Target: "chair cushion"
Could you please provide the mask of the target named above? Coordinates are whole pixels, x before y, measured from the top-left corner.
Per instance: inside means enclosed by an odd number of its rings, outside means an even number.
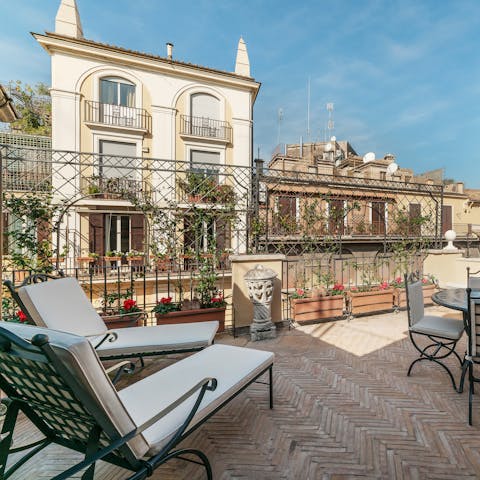
[[[408,305],[408,310],[409,322],[411,326],[416,325],[424,316],[424,302],[422,282],[418,281],[413,283],[407,283]]]
[[[18,295],[30,314],[36,325],[83,336],[90,336],[103,335],[108,331],[104,322],[93,307],[79,283],[75,278],[69,277],[23,286],[18,289]]]
[[[263,370],[273,364],[274,354],[270,352],[239,347],[215,344],[160,371],[120,391],[119,395],[125,407],[135,422],[139,426],[173,402],[198,382],[207,377],[217,378],[218,384],[214,391],[207,391],[195,416],[187,429],[191,429],[214,410],[237,393]],[[149,446],[148,456],[155,454],[162,448],[184,421],[197,399],[195,394],[180,405],[143,433],[144,438]]]
[[[134,354],[142,354],[202,348],[212,344],[219,325],[218,321],[210,321],[208,322],[203,322],[173,325],[164,325],[148,327],[135,327],[111,330],[117,335],[117,339],[113,342],[105,341],[97,350],[98,355],[102,358],[107,358],[110,356]],[[103,337],[97,337],[89,340],[95,345]]]
[[[428,335],[438,336],[454,340],[458,340],[462,335],[464,331],[464,326],[463,321],[456,319],[446,317],[432,316],[427,315],[410,327],[410,331],[421,334]]]
[[[118,438],[133,430],[135,425],[125,408],[96,353],[89,341],[85,337],[43,328],[9,322],[0,322],[1,326],[18,336],[28,341],[36,334],[46,334],[49,338],[49,342],[55,353],[71,375],[72,381],[65,380],[78,397],[82,399],[82,403],[95,418],[98,423],[111,438]],[[150,447],[140,435],[129,442],[128,446],[134,459],[141,458]]]

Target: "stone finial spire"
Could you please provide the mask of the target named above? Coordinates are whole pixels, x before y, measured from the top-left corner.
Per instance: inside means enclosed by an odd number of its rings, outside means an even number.
[[[241,36],[238,44],[236,60],[235,67],[235,73],[243,76],[250,77],[250,64],[246,44]]]
[[[55,21],[55,32],[64,35],[76,38],[83,38],[83,32],[79,14],[76,2],[76,0],[61,0],[57,13]]]

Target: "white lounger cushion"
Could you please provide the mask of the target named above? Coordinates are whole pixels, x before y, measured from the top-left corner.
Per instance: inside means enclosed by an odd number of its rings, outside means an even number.
[[[410,330],[417,333],[428,335],[438,336],[454,340],[458,340],[462,336],[464,329],[463,321],[456,319],[446,317],[432,316],[427,315],[410,327]]]
[[[36,325],[67,332],[82,336],[95,336],[104,335],[108,330],[105,323],[96,311],[78,282],[75,278],[70,277],[23,286],[18,289],[18,295],[30,314]]]
[[[153,374],[120,391],[119,396],[129,414],[136,424],[140,425],[173,402],[194,385],[206,377],[216,378],[218,383],[215,391],[207,391],[199,408],[189,427],[191,428],[240,390],[261,372],[273,364],[274,354],[271,352],[216,344]],[[148,456],[157,453],[166,443],[184,421],[194,404],[196,396],[193,396],[171,412],[142,434],[149,446]]]
[[[34,321],[36,325],[87,337],[96,345],[108,330],[103,320],[93,307],[79,283],[75,278],[62,278],[55,280],[24,286],[18,289],[18,294]],[[218,321],[212,321],[173,325],[165,325],[149,327],[135,327],[113,330],[119,337],[113,342],[106,341],[98,349],[99,355],[103,358],[118,355],[141,354],[200,348],[210,345],[213,341],[219,325]]]
[[[117,339],[113,342],[105,341],[97,350],[98,354],[104,358],[117,355],[121,351],[123,355],[134,354],[144,354],[165,351],[185,350],[201,348],[212,344],[219,325],[218,321],[210,321],[208,322],[202,322],[173,325],[165,325],[149,327],[135,327],[111,330],[108,332],[113,332],[117,335]],[[97,337],[96,340],[91,339],[93,345],[97,344],[101,337]]]

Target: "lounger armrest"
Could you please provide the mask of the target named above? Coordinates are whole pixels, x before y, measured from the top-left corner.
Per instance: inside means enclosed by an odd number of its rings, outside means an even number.
[[[132,374],[135,370],[135,363],[130,361],[126,360],[115,364],[105,370],[107,374],[114,372],[116,372],[111,382],[115,385],[120,378],[123,373]]]
[[[208,376],[186,392],[174,402],[137,428],[120,438],[116,440],[106,447],[87,457],[83,460],[61,474],[51,479],[54,480],[63,480],[69,478],[76,473],[90,466],[116,450],[143,431],[151,426],[174,409],[200,389],[196,402],[190,413],[184,423],[178,430],[170,442],[163,448],[162,452],[169,450],[172,443],[183,433],[198,409],[206,390],[214,391],[217,386],[217,380]],[[159,453],[156,457],[162,456]]]
[[[113,342],[117,340],[118,336],[119,335],[115,332],[108,331],[103,337],[98,344],[94,345],[94,349],[96,350],[98,348],[106,341]]]

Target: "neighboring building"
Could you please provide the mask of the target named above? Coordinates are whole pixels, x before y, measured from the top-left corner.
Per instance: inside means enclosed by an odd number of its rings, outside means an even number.
[[[226,166],[250,167],[252,157],[253,107],[260,85],[250,75],[250,64],[244,39],[239,40],[234,72],[227,72],[180,61],[174,58],[173,45],[167,43],[167,56],[160,56],[134,51],[85,39],[75,0],[62,0],[56,17],[55,32],[32,35],[51,56],[52,80],[52,150],[75,152],[89,152],[93,155],[78,155],[69,170],[64,168],[61,175],[53,175],[53,188],[74,202],[75,215],[63,220],[62,231],[68,230],[70,237],[60,240],[75,247],[76,255],[92,252],[102,255],[107,251],[145,250],[146,223],[141,212],[127,200],[106,195],[87,196],[101,191],[107,186],[150,195],[153,202],[175,201],[175,183],[179,179],[170,180],[175,162],[185,162],[178,176],[185,176],[188,171],[205,172],[220,181],[222,168]],[[234,238],[222,247],[245,251],[245,243],[242,239]],[[223,225],[206,225],[211,229],[227,228]],[[168,162],[159,166],[158,159]]]
[[[440,246],[444,232],[452,228],[458,231],[458,239],[465,247],[470,242],[478,242],[478,237],[471,235],[471,224],[480,223],[480,209],[467,213],[465,205],[473,205],[461,183],[443,186],[442,178],[434,175],[416,176],[412,170],[399,167],[391,153],[378,160],[372,152],[361,158],[347,141],[337,141],[334,137],[328,142],[285,145],[282,153],[275,153],[268,166],[268,175],[262,179],[265,184],[264,204],[260,208],[260,216],[264,218],[263,227],[266,231],[270,251],[275,251],[275,245],[290,245],[291,251],[299,253],[316,237],[341,237],[342,248],[350,251],[383,250],[390,248],[390,244],[407,239],[414,241],[420,238],[428,240],[432,246]]]

